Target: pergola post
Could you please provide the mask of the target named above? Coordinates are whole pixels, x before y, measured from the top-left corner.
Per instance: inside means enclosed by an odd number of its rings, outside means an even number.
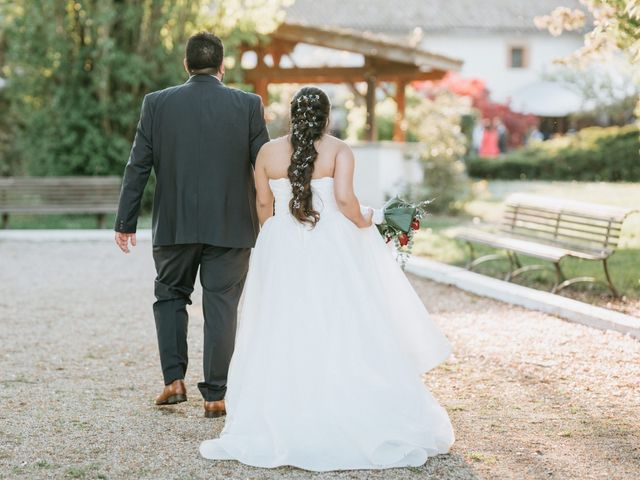
[[[406,97],[406,82],[402,81],[398,81],[396,84],[396,94],[395,98],[397,109],[395,117],[394,127],[393,140],[397,142],[402,142],[406,141],[405,117]]]
[[[376,112],[375,114],[376,100],[376,77],[372,75],[369,75],[366,80],[367,85],[366,98],[366,131],[365,137],[367,141],[376,141],[377,139]]]
[[[263,76],[254,80],[253,84],[256,94],[260,96],[265,107],[268,105],[268,83],[267,76]],[[264,48],[257,48],[255,50],[257,58],[257,68],[266,68],[266,65],[264,61],[265,52]]]
[[[265,107],[269,104],[268,91],[268,81],[265,77],[260,79],[257,79],[254,83],[255,93],[259,95],[262,99],[263,104]]]

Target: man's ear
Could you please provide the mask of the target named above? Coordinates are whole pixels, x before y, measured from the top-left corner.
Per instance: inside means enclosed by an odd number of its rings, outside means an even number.
[[[183,65],[185,69],[185,70],[189,75],[190,73],[190,69],[189,69],[186,57],[183,60]]]
[[[223,62],[220,67],[219,71],[220,75],[224,76],[225,72],[225,67],[224,62]]]

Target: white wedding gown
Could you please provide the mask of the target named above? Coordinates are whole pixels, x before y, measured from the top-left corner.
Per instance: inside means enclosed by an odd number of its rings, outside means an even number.
[[[202,442],[199,450],[208,459],[234,459],[251,466],[266,467],[290,465],[313,471],[386,468],[423,465],[427,457],[448,452],[455,438],[447,413],[425,388],[420,376],[446,359],[450,352],[450,344],[434,324],[375,227],[360,230],[339,211],[335,200],[332,177],[312,180],[313,202],[322,217],[313,230],[297,222],[288,211],[291,189],[288,178],[269,181],[276,199],[276,215],[265,222],[254,250],[240,308],[236,345],[229,373],[226,406],[228,414],[220,438]]]

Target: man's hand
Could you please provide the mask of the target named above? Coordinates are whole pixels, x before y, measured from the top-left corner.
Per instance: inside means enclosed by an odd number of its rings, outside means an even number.
[[[125,253],[130,253],[129,246],[129,241],[131,242],[131,246],[136,246],[136,233],[127,233],[115,232],[115,241],[119,248]]]

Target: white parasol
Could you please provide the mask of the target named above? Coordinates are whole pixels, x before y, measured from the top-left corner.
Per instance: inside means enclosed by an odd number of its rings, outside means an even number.
[[[581,95],[559,83],[548,81],[540,81],[528,85],[517,90],[510,96],[510,107],[512,111],[520,113],[537,115],[543,117],[562,117],[585,110],[585,102]]]

